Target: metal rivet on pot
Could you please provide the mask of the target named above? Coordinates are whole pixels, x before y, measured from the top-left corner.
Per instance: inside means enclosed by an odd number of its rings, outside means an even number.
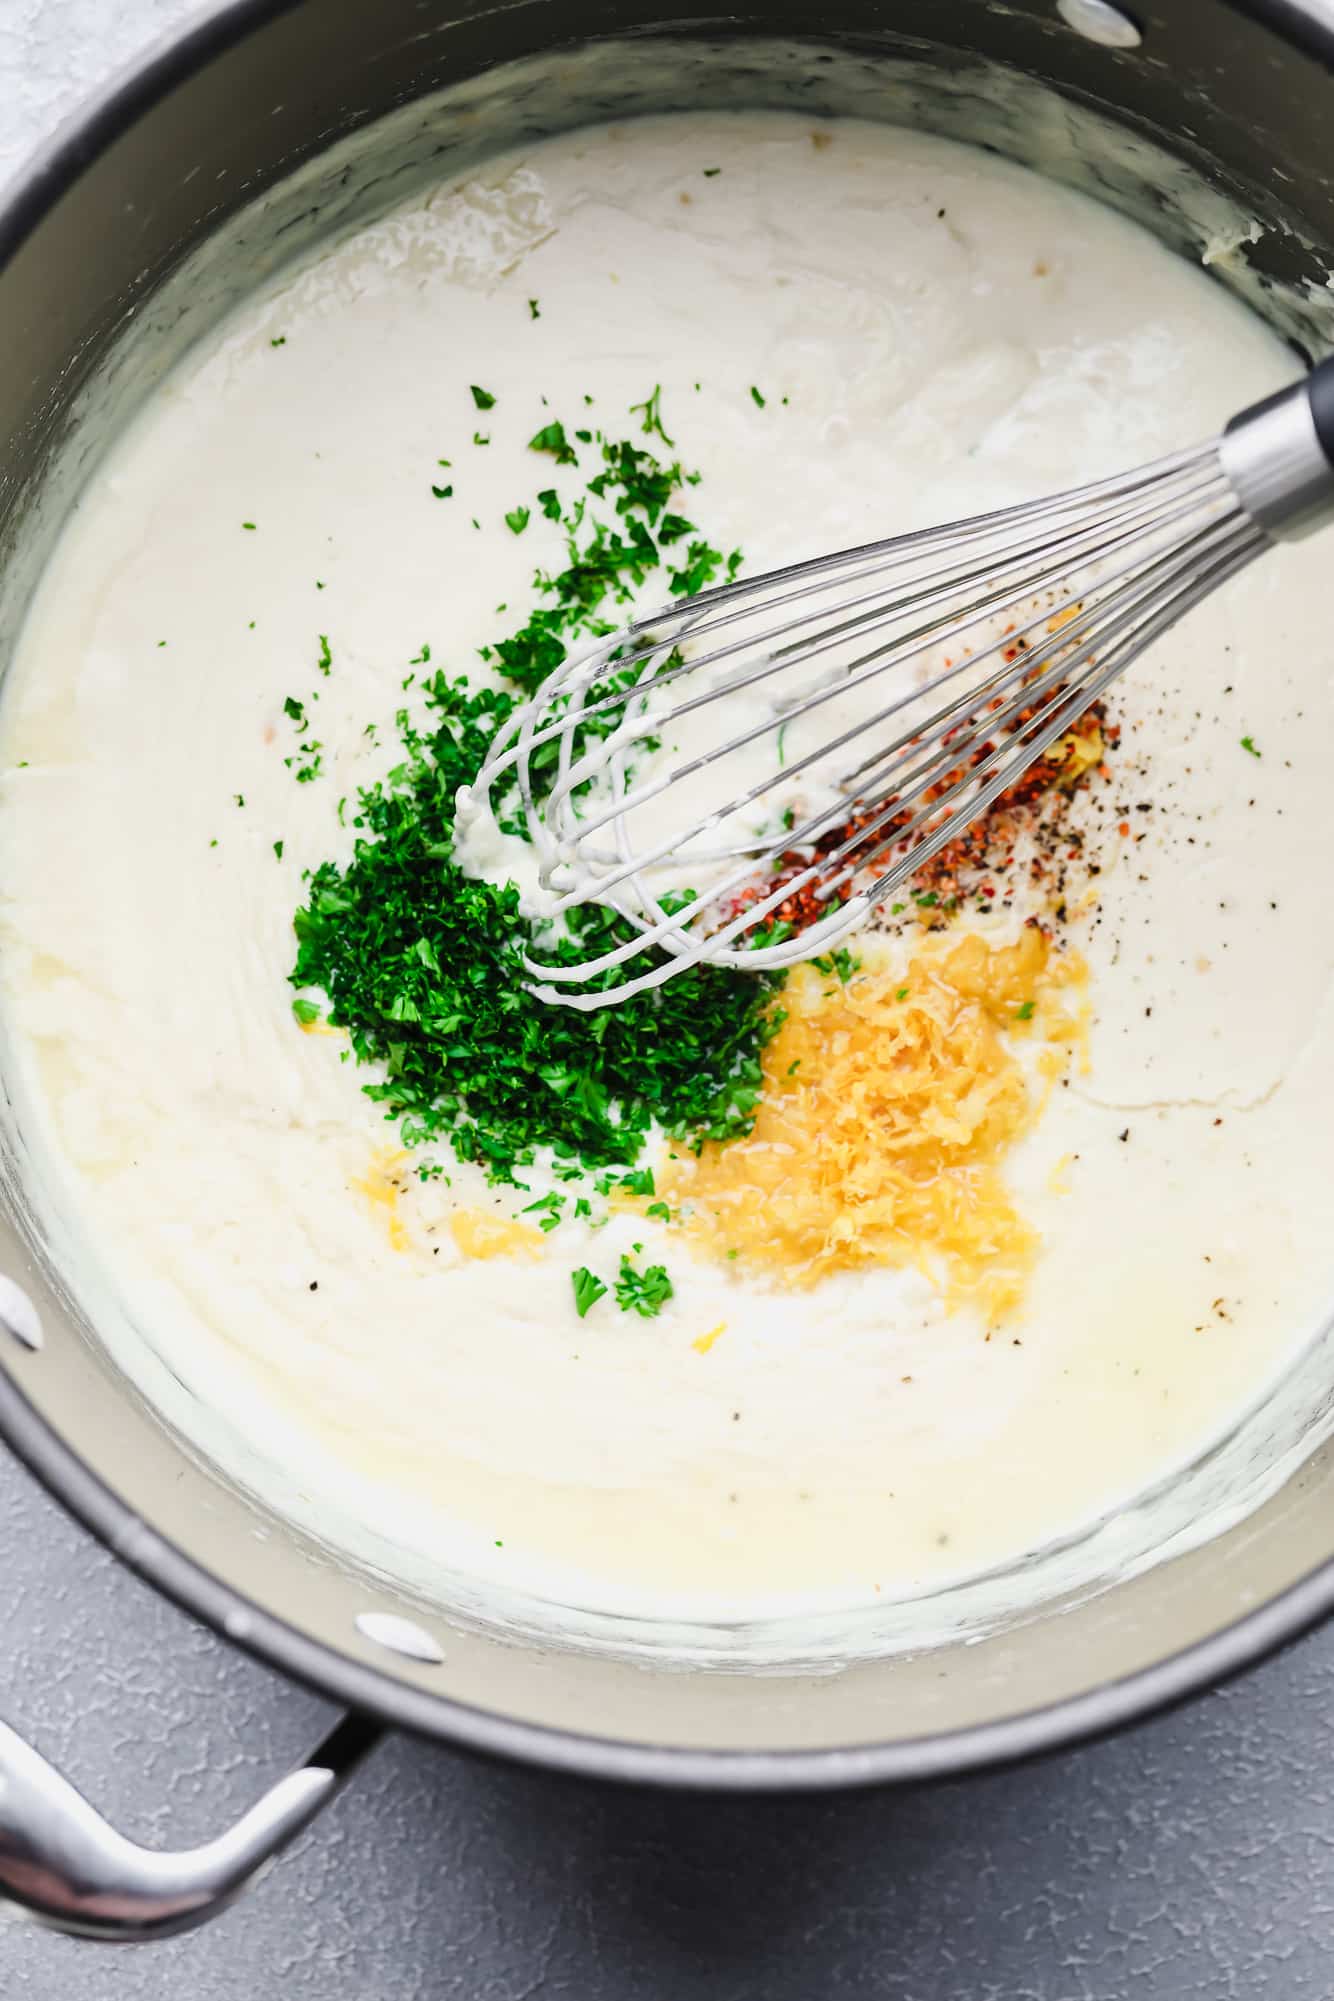
[[[364,1636],[397,1653],[426,1664],[441,1665],[445,1657],[437,1642],[423,1629],[411,1621],[394,1614],[372,1612],[357,1615],[354,1622],[357,1628]]]
[[[1108,0],[1057,0],[1058,11],[1067,24],[1083,37],[1101,45],[1117,49],[1130,49],[1139,47],[1143,39],[1141,31],[1131,18]]]
[[[0,1325],[11,1337],[30,1350],[39,1350],[43,1342],[42,1328],[36,1308],[23,1290],[14,1281],[0,1274]]]

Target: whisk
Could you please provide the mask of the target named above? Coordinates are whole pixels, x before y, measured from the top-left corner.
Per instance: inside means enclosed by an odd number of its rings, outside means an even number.
[[[607,905],[628,921],[630,936],[592,957],[527,960],[540,998],[586,1010],[608,1006],[701,963],[763,972],[828,952],[1057,744],[1144,648],[1275,541],[1297,539],[1334,517],[1334,357],[1297,384],[1238,414],[1217,439],[1124,474],[1037,501],[855,548],[707,590],[643,616],[565,663],[498,733],[478,780],[459,797],[461,827],[516,792],[553,918],[584,903]],[[781,915],[798,901],[811,920],[798,931]]]

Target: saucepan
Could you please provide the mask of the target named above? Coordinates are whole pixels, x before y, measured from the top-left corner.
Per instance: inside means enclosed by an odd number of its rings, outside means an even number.
[[[726,10],[704,0],[679,17],[665,0],[234,0],[156,49],[77,118],[25,172],[0,213],[0,669],[42,556],[108,424],[224,303],[241,233],[256,277],[334,214],[350,217],[435,161],[442,173],[548,131],[670,108],[799,107],[813,117],[851,112],[970,138],[1065,179],[1136,215],[1263,310],[1310,357],[1330,344],[1334,216],[1334,12],[1321,0],[1131,0],[1131,10],[1085,0],[762,0]],[[1334,1605],[1334,1467],[1328,1338],[1219,1450],[1262,1456],[1271,1473],[1259,1503],[1192,1538],[1190,1470],[1151,1564],[1051,1601],[1038,1617],[910,1652],[759,1674],[719,1659],[683,1666],[636,1647],[521,1636],[420,1598],[276,1516],[193,1451],[163,1400],[134,1388],[76,1299],[25,1180],[21,1123],[9,1107],[0,1223],[0,1431],[37,1476],[129,1565],[224,1636],[344,1706],[345,1721],[233,1829],[189,1853],[150,1853],[119,1836],[37,1753],[0,1727],[0,1891],[43,1919],[93,1936],[139,1938],[190,1927],[221,1907],[314,1814],[384,1728],[607,1779],[750,1791],[925,1780],[1020,1758],[1123,1724],[1235,1674]]]

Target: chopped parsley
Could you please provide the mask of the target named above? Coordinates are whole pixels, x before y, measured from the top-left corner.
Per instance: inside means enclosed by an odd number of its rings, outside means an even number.
[[[522,1215],[535,1214],[539,1217],[538,1226],[543,1233],[549,1233],[560,1225],[562,1218],[560,1213],[567,1198],[555,1190],[523,1208]]]
[[[437,499],[452,497],[454,489],[452,483],[442,486],[432,483],[431,491]]]
[[[284,847],[284,843],[282,839],[278,839],[273,842],[273,849],[276,859],[281,861],[283,857]]]
[[[524,506],[519,506],[505,513],[504,519],[511,532],[516,535],[521,534],[528,524],[530,517],[530,510]]]
[[[553,454],[557,464],[577,464],[577,456],[570,445],[563,424],[559,422],[552,422],[540,429],[529,441],[529,449]]]
[[[766,406],[766,399],[757,387],[753,385],[750,388],[749,393],[756,406],[762,409]]]
[[[332,653],[327,635],[319,634],[320,652],[316,663],[319,671],[326,676],[330,674],[332,662]]]
[[[674,441],[666,432],[661,419],[661,385],[656,383],[651,393],[643,403],[630,405],[631,412],[643,413],[643,430],[650,435],[657,435],[669,449],[674,449]]]
[[[478,687],[438,670],[417,682],[427,715],[417,722],[402,708],[396,719],[404,755],[384,779],[359,793],[353,858],[314,869],[295,917],[297,952],[291,983],[327,995],[329,1022],[346,1030],[352,1056],[377,1074],[363,1086],[411,1147],[446,1139],[460,1159],[479,1163],[493,1183],[510,1183],[546,1149],[557,1173],[632,1167],[655,1123],[692,1148],[750,1131],[761,1089],[760,1051],[778,1025],[767,1007],[776,981],[704,965],[606,1011],[587,1013],[545,1006],[530,995],[523,953],[568,964],[635,938],[629,922],[604,905],[582,906],[567,912],[561,932],[522,917],[517,888],[467,876],[452,858],[456,793],[477,775],[493,736],[519,701],[565,660],[570,640],[615,629],[603,615],[608,601],[623,603],[663,560],[654,531],[686,475],[632,443],[600,441],[602,469],[566,519],[566,567],[535,579],[541,601],[524,626],[486,651],[515,688]],[[717,569],[725,559],[702,540],[690,543],[691,559]],[[555,423],[533,443],[560,456],[565,430]],[[305,708],[294,702],[286,711],[304,732]],[[592,518],[592,500],[610,510],[611,521]]]
[[[607,1293],[608,1287],[587,1267],[578,1267],[571,1274],[576,1312],[581,1319],[585,1317],[590,1307]]]
[[[620,1272],[615,1284],[615,1297],[622,1311],[632,1311],[645,1318],[656,1317],[665,1303],[673,1296],[674,1287],[664,1265],[652,1265],[641,1272],[636,1269],[630,1257],[622,1254]]]
[[[496,401],[496,397],[484,389],[476,385],[470,385],[470,392],[475,406],[479,411],[494,408]]]
[[[1242,748],[1256,758],[1260,758],[1262,754],[1249,734],[1240,739]]]
[[[540,309],[538,300],[534,298],[529,298],[527,303],[531,320],[536,320],[540,318]]]
[[[1023,1002],[1015,1012],[1015,1019],[1019,1021],[1027,1021],[1031,1019],[1035,1011],[1035,1002],[1031,999]]]
[[[846,947],[839,947],[826,957],[816,957],[811,962],[819,971],[825,974],[836,972],[841,983],[846,984],[853,974],[860,969],[862,961]]]
[[[559,1160],[597,1167],[632,1166],[654,1121],[693,1145],[749,1132],[761,1089],[760,1051],[766,1038],[769,985],[752,975],[700,966],[609,1011],[588,1013],[545,1007],[527,992],[524,947],[567,963],[605,951],[635,935],[626,921],[602,905],[569,912],[564,936],[542,935],[519,914],[517,890],[466,876],[451,857],[456,792],[475,775],[516,698],[439,673],[423,684],[432,727],[420,734],[400,711],[405,758],[383,781],[359,794],[360,835],[346,867],[328,861],[315,870],[295,920],[298,943],[292,983],[326,992],[331,1022],[347,1030],[354,1057],[381,1071],[364,1089],[399,1125],[406,1146],[447,1137],[458,1158],[479,1162],[493,1182],[509,1182],[547,1146]]]

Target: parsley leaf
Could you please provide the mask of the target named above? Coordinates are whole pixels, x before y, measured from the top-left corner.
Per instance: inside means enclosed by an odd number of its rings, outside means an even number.
[[[575,1305],[579,1318],[584,1318],[590,1307],[607,1293],[608,1287],[587,1267],[578,1267],[571,1274]]]
[[[569,443],[563,423],[553,421],[537,432],[529,441],[529,449],[554,454],[557,464],[577,464],[577,457]]]
[[[648,1266],[643,1272],[637,1271],[628,1255],[622,1254],[620,1272],[615,1284],[615,1297],[622,1311],[632,1311],[645,1318],[656,1317],[665,1303],[673,1296],[674,1286],[663,1265]]]

